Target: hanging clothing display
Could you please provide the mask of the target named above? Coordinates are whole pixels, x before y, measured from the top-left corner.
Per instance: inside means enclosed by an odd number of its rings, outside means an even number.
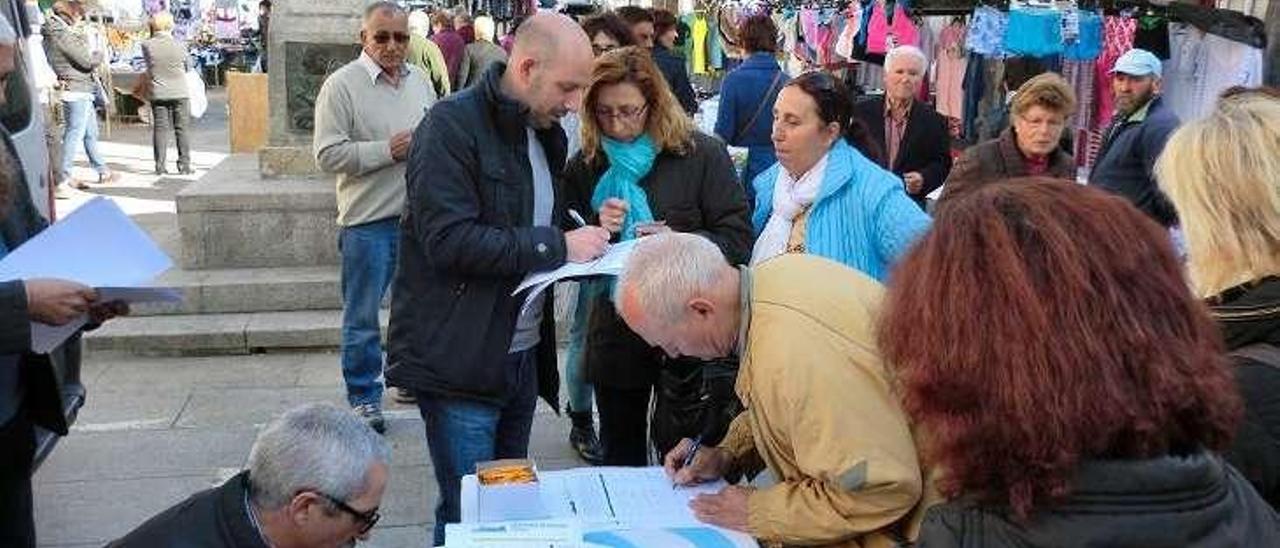
[[[1076,61],[1094,61],[1101,54],[1103,38],[1103,20],[1101,15],[1092,11],[1082,11],[1076,10],[1075,14],[1077,33],[1073,40],[1066,40],[1064,35],[1064,43],[1063,56],[1065,60]]]
[[[1068,120],[1068,127],[1078,130],[1088,131],[1092,126],[1093,112],[1096,93],[1095,89],[1096,75],[1092,62],[1067,60],[1063,62],[1062,75],[1071,85],[1077,98],[1077,107]]]
[[[973,18],[968,28],[968,34],[966,38],[966,46],[969,51],[985,56],[1003,56],[1004,39],[1008,18],[1007,14],[989,6],[980,6],[975,9]]]
[[[1063,50],[1062,14],[1056,10],[1038,9],[1012,9],[1009,13],[1004,38],[1003,48],[1007,54],[1036,57],[1042,57],[1061,54]]]
[[[885,54],[888,50],[900,45],[917,45],[919,41],[918,31],[904,10],[901,2],[895,3],[891,21],[887,16],[885,3],[881,0],[877,0],[873,7],[871,17],[867,27],[868,38],[867,47],[867,53]]]
[[[695,74],[707,74],[707,38],[709,29],[705,18],[699,15],[695,17],[691,25],[692,47],[692,55],[690,59],[692,66],[692,72]]]
[[[964,48],[964,37],[968,29],[963,23],[953,22],[941,31],[935,51],[935,72],[937,107],[939,113],[952,118],[964,118],[964,77],[968,61]]]
[[[1094,124],[1094,129],[1106,127],[1112,119],[1114,107],[1114,100],[1110,92],[1111,70],[1119,57],[1133,47],[1133,40],[1136,28],[1136,21],[1129,18],[1114,16],[1104,18],[1104,41],[1103,50],[1096,62],[1095,68],[1097,82],[1106,83],[1103,87],[1106,92],[1099,93],[1095,111]]]
[[[1170,56],[1170,39],[1168,29],[1168,22],[1164,17],[1152,15],[1144,15],[1136,19],[1136,27],[1134,41],[1134,47],[1144,49],[1152,53],[1162,60],[1168,60]]]

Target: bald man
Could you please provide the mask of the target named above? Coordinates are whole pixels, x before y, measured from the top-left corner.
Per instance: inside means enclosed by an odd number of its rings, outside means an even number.
[[[520,25],[509,61],[491,64],[478,83],[437,103],[416,130],[409,160],[406,213],[401,223],[400,254],[394,284],[389,335],[388,384],[412,390],[422,414],[439,494],[435,515],[435,544],[443,544],[445,524],[459,522],[460,479],[480,461],[526,456],[536,399],[540,393],[553,407],[559,403],[552,304],[543,294],[524,308],[525,294],[511,295],[525,275],[601,256],[610,234],[599,227],[577,227],[569,221],[552,183],[565,163],[566,137],[557,120],[577,107],[590,78],[592,51],[587,36],[572,20],[560,15],[539,13]]]

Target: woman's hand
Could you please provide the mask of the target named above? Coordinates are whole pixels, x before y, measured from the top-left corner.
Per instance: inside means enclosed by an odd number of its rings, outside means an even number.
[[[611,233],[617,233],[621,232],[624,221],[629,210],[629,204],[624,200],[614,198],[610,198],[603,203],[598,213],[599,222],[600,226],[606,229]]]

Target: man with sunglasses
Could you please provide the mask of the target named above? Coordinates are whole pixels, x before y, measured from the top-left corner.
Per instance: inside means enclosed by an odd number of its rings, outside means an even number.
[[[330,405],[312,404],[292,409],[263,429],[250,451],[247,469],[218,487],[198,493],[147,521],[126,536],[108,545],[113,548],[189,546],[240,548],[332,548],[350,546],[366,538],[380,517],[378,511],[388,479],[390,451],[388,444],[360,420],[344,410]]]
[[[360,57],[329,75],[317,97],[315,113],[314,152],[319,168],[337,176],[338,223],[341,227],[338,245],[342,257],[341,288],[344,305],[341,360],[349,405],[379,433],[385,428],[381,410],[383,357],[378,314],[396,264],[399,219],[404,207],[406,162],[414,129],[437,98],[428,74],[406,62],[410,37],[407,12],[392,2],[377,2],[366,9],[360,35],[363,50]]]

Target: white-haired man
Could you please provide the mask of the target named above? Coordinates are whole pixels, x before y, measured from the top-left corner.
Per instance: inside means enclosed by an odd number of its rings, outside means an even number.
[[[941,186],[949,174],[952,162],[949,126],[945,118],[927,104],[916,100],[927,72],[928,62],[924,52],[913,46],[898,46],[888,52],[884,65],[884,96],[859,102],[854,108],[855,122],[861,122],[880,148],[877,163],[901,177],[908,195],[923,209],[927,195]]]
[[[475,40],[467,44],[464,50],[463,58],[460,64],[458,78],[460,89],[464,89],[479,81],[483,76],[484,70],[493,63],[505,62],[507,58],[506,51],[493,42],[496,30],[494,20],[487,16],[476,17],[473,25]]]
[[[114,548],[146,548],[166,546],[199,546],[209,548],[312,548],[350,546],[366,537],[379,518],[379,508],[388,478],[390,451],[387,442],[354,415],[331,405],[312,404],[292,409],[263,429],[250,451],[247,469],[216,488],[200,492],[154,517],[124,537],[108,545]]]
[[[665,468],[678,485],[719,478],[734,472],[754,473],[767,466],[779,482],[768,488],[729,486],[718,494],[696,497],[691,505],[699,519],[771,542],[791,545],[866,546],[910,539],[913,534],[905,518],[916,507],[922,493],[922,477],[906,416],[892,392],[874,340],[874,325],[883,289],[873,279],[837,263],[811,255],[786,255],[750,268],[733,268],[713,243],[697,235],[672,233],[647,237],[639,242],[618,282],[616,297],[620,317],[640,336],[669,355],[710,359],[736,355],[742,360],[735,390],[747,409],[736,418],[719,446],[700,448],[689,466],[682,466],[694,443],[686,439],[664,457]]]

